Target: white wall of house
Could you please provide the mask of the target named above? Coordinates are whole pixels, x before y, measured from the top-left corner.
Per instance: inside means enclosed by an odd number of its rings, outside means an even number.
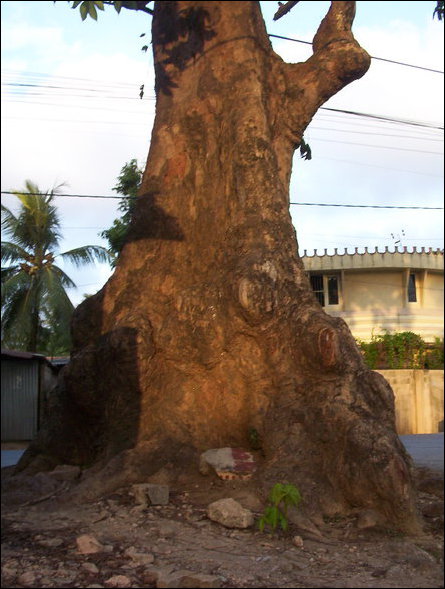
[[[442,370],[379,370],[392,387],[395,397],[396,428],[399,435],[438,433],[443,430],[444,410],[444,374]]]

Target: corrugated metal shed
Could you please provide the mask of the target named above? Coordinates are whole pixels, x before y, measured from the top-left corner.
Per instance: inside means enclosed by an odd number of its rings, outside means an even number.
[[[42,396],[45,392],[42,388],[42,383],[48,378],[43,378],[44,371],[52,371],[51,365],[43,355],[7,350],[1,350],[1,417],[2,441],[9,441],[30,440],[34,438],[39,426],[39,413]]]

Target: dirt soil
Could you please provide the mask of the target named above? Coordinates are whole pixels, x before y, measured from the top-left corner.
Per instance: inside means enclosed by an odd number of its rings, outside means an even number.
[[[195,480],[186,491],[176,492],[172,488],[168,505],[143,507],[136,504],[130,489],[124,489],[93,503],[74,505],[61,499],[63,486],[42,496],[20,494],[10,483],[13,468],[2,468],[5,491],[2,495],[2,587],[141,587],[314,588],[323,587],[424,588],[443,587],[443,473],[417,468],[418,505],[424,521],[424,534],[414,537],[401,535],[369,522],[370,527],[362,527],[357,517],[328,519],[316,530],[304,525],[291,524],[287,532],[260,532],[256,526],[246,529],[229,529],[208,519],[206,510],[208,503],[224,497],[233,497],[258,517],[262,514],[248,481]],[[86,552],[78,540],[84,535],[92,536],[87,541],[97,540],[96,552]]]

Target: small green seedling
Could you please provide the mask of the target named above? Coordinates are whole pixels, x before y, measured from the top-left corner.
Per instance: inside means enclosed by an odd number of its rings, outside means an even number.
[[[277,483],[271,490],[267,500],[269,504],[265,509],[262,517],[258,520],[258,524],[260,531],[264,531],[265,526],[269,525],[275,533],[278,524],[285,532],[288,528],[287,511],[289,506],[297,507],[302,499],[300,492],[294,485]]]

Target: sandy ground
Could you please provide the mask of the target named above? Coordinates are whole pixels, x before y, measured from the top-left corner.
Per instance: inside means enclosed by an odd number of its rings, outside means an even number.
[[[75,505],[60,501],[58,488],[44,501],[12,491],[8,484],[12,468],[3,468],[2,473],[6,490],[2,495],[2,587],[12,587],[257,587],[356,587],[409,588],[443,587],[443,472],[417,468],[418,508],[423,515],[424,529],[421,536],[407,537],[376,526],[360,528],[356,517],[326,520],[317,535],[292,523],[286,533],[260,532],[256,526],[245,529],[229,529],[207,518],[207,507],[210,502],[223,497],[235,497],[243,506],[252,510],[257,517],[261,515],[247,481],[213,481],[210,492],[198,482],[180,493],[171,490],[168,505],[143,507],[137,504],[129,489],[123,489],[94,503]],[[89,543],[98,541],[94,552],[87,552],[80,542],[86,536]]]

